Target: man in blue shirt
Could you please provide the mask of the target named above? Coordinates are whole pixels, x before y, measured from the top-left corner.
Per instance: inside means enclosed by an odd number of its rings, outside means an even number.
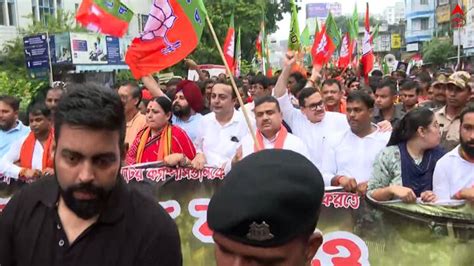
[[[18,113],[20,101],[16,98],[11,96],[5,95],[0,95],[0,158],[4,156],[9,149],[11,145],[14,141],[19,139],[27,135],[30,131],[29,127],[25,126],[22,122],[18,120]]]
[[[203,97],[199,88],[193,81],[185,80],[180,82],[177,86],[177,92],[174,99],[173,104],[173,124],[182,128],[187,134],[194,143],[195,143],[202,116],[200,113],[204,107]]]

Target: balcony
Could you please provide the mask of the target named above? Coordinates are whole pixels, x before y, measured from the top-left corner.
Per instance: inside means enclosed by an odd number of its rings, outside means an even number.
[[[433,29],[428,29],[426,30],[406,30],[405,35],[406,44],[407,43],[420,42],[424,41],[428,41],[432,39],[433,33]]]

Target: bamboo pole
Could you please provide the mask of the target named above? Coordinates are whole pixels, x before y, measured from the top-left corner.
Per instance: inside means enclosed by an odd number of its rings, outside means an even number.
[[[258,149],[265,148],[260,146],[256,138],[256,136],[250,121],[248,114],[248,112],[245,107],[242,99],[238,90],[235,82],[234,77],[226,60],[222,49],[214,29],[210,20],[209,16],[206,14],[206,20],[211,31],[214,40],[217,47],[222,60],[225,66],[227,72],[230,78],[232,87],[237,96],[237,98],[241,107],[250,133],[252,137],[257,148]]]

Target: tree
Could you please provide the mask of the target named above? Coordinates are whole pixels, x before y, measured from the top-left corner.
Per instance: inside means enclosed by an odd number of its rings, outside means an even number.
[[[47,32],[51,34],[69,31],[85,31],[75,24],[74,14],[58,11],[57,17],[46,15],[45,21],[47,21],[46,25],[41,22],[34,21],[32,16],[29,16],[32,22],[24,28],[19,29],[19,36],[6,42],[3,46],[0,56],[0,94],[7,94],[16,96],[22,100],[22,108],[24,109],[32,99],[36,97],[37,93],[47,88],[48,82],[44,80],[37,80],[30,77],[25,66],[25,60],[23,44],[23,36],[43,33]]]
[[[242,37],[241,41],[242,53],[242,58],[250,62],[255,54],[255,44],[260,28],[260,24],[264,13],[265,17],[265,29],[267,34],[274,33],[277,29],[276,22],[282,20],[284,12],[289,12],[290,8],[289,1],[247,0],[243,0],[227,1],[223,0],[221,1],[210,1],[206,2],[206,8],[221,45],[223,43],[228,27],[230,15],[234,12],[236,29],[240,26]],[[191,57],[199,63],[222,63],[209,27],[205,27],[200,44]]]
[[[454,57],[456,54],[456,48],[449,41],[436,38],[434,38],[430,41],[424,43],[423,48],[423,61],[427,63],[431,63],[435,65],[442,65],[446,63],[450,57]]]

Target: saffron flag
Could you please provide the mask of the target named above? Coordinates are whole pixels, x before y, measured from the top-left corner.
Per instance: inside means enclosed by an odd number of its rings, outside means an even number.
[[[232,74],[235,74],[234,64],[235,44],[235,35],[234,20],[234,16],[232,13],[230,23],[223,48],[225,59],[228,65],[232,72]]]
[[[126,54],[126,63],[128,64],[133,75],[137,79],[156,72],[174,65],[183,59],[193,51],[197,46],[201,37],[205,23],[206,11],[202,0],[185,1],[187,2],[175,0],[153,0],[152,7],[146,24],[143,32],[140,37],[134,39]]]
[[[241,74],[241,33],[240,28],[239,26],[238,32],[236,46],[236,53],[234,67],[235,65],[235,74],[238,78]]]
[[[127,32],[129,23],[133,17],[133,12],[126,6],[118,0],[83,0],[77,12],[76,17],[77,22],[89,30],[117,37],[122,37]]]
[[[363,72],[366,79],[366,82],[368,82],[368,74],[372,71],[374,63],[374,58],[372,45],[372,41],[370,35],[369,9],[369,4],[367,3],[366,11],[365,26],[365,30],[363,42],[362,47],[362,60],[361,60],[363,67]]]
[[[317,65],[322,66],[327,63],[328,63],[330,59],[336,48],[336,47],[329,35],[327,33],[326,29],[326,25],[323,25],[320,31],[317,35],[314,42],[311,53],[313,58],[313,65]]]
[[[352,56],[353,44],[350,39],[350,34],[348,31],[343,37],[341,45],[339,58],[338,63],[338,67],[341,68],[347,68],[349,65],[351,61]]]
[[[262,52],[263,37],[264,31],[264,23],[262,20],[260,27],[260,31],[256,41],[256,47],[257,59],[261,60],[262,58],[263,53]]]
[[[291,20],[289,36],[288,43],[288,50],[291,51],[299,51],[301,46],[300,41],[300,34],[298,21],[298,17],[296,5],[294,1],[295,0],[290,0],[291,10]]]

